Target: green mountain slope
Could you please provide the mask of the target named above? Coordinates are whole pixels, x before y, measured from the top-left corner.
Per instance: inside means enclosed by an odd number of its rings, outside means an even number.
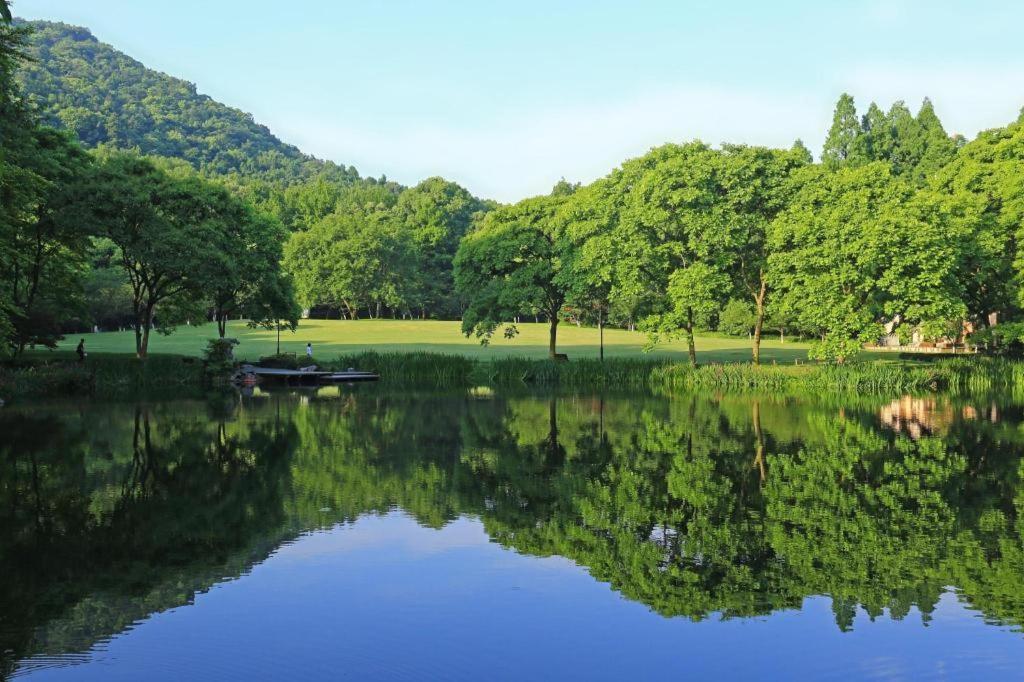
[[[281,141],[245,112],[227,106],[197,92],[194,84],[153,70],[97,39],[86,29],[57,22],[19,22],[33,28],[28,51],[34,60],[23,68],[19,76],[25,97],[36,106],[44,123],[74,132],[87,147],[109,144],[122,148],[136,148],[143,153],[183,159],[203,171],[215,174],[238,174],[287,184],[316,175],[326,175],[335,181],[353,181],[359,177],[355,169],[316,159]]]

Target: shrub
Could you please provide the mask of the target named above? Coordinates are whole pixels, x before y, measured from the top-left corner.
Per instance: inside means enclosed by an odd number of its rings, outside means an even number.
[[[234,368],[234,347],[240,343],[236,338],[218,338],[209,340],[203,354],[205,369],[208,376],[214,377],[227,375]]]
[[[718,330],[726,334],[737,336],[743,336],[752,332],[756,322],[756,316],[753,305],[749,302],[737,299],[730,299],[719,315]]]

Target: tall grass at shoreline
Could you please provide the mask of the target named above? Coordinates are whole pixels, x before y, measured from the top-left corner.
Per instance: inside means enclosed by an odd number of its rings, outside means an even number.
[[[511,357],[485,361],[469,359],[463,356],[425,353],[371,353],[343,356],[330,366],[335,369],[355,368],[378,372],[383,380],[393,385],[448,388],[475,385],[502,387],[557,387],[573,389],[674,390],[702,389],[884,393],[947,390],[962,392],[1001,390],[1018,386],[1024,391],[1024,362],[979,357],[935,360],[926,362],[853,362],[845,364],[753,365],[748,363],[708,364],[693,368],[686,363],[658,358],[614,358],[603,361],[586,359],[567,362]]]
[[[1024,389],[1024,362],[982,357],[892,362],[867,361],[844,364],[754,365],[748,363],[708,364],[693,368],[687,364],[664,358],[610,358],[603,362],[593,359],[558,362],[518,357],[481,360],[457,354],[364,352],[344,355],[322,365],[333,370],[352,368],[380,373],[384,386],[447,389],[484,385],[499,388],[558,388],[574,390],[637,390],[678,391],[702,389],[742,391],[899,393],[947,390],[958,394]],[[178,390],[184,387],[203,388],[205,380],[201,361],[177,356],[152,356],[144,361],[126,355],[96,355],[81,364],[68,359],[28,362],[16,367],[0,367],[0,398],[77,394],[130,395]]]
[[[202,387],[204,383],[203,364],[198,359],[166,355],[154,355],[143,361],[128,355],[90,355],[85,363],[57,355],[53,359],[25,361],[14,366],[0,366],[0,398],[94,394],[125,395],[141,393],[154,394],[179,391],[185,388]]]

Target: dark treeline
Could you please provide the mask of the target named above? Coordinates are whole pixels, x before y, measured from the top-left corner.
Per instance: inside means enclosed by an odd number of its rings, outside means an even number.
[[[499,329],[514,336],[517,321],[544,321],[550,324],[550,354],[555,356],[560,321],[643,329],[653,340],[686,337],[695,363],[695,332],[710,329],[751,337],[755,363],[763,333],[817,338],[815,356],[843,361],[869,342],[1019,342],[1023,339],[1020,241],[1024,122],[985,132],[970,142],[947,132],[927,99],[916,114],[899,101],[886,112],[872,103],[861,116],[849,94],[841,96],[818,163],[799,140],[788,150],[739,145],[667,144],[624,164],[586,187],[561,181],[550,194],[503,206],[477,198],[455,183],[435,177],[410,188],[299,154],[243,114],[197,94],[193,85],[151,71],[77,28],[43,22],[3,25],[4,207],[0,237],[0,326],[8,351],[53,342],[63,331],[134,327],[142,355],[150,328],[166,331],[181,322],[218,319],[222,336],[228,319],[249,318],[263,324],[293,323],[302,308],[312,317],[462,319],[464,332],[486,340]],[[132,225],[113,219],[134,211]],[[57,128],[77,136],[87,153]]]

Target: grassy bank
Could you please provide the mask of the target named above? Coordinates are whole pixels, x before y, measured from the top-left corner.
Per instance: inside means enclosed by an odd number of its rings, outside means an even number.
[[[202,388],[204,383],[202,362],[195,358],[167,355],[155,355],[142,362],[132,355],[118,354],[91,354],[86,362],[80,364],[71,353],[34,354],[16,366],[0,366],[0,399],[70,395],[108,394],[118,396],[171,393]]]
[[[426,353],[368,353],[346,354],[325,365],[332,369],[355,368],[378,372],[387,385],[448,388],[483,385],[498,387],[555,387],[585,390],[642,390],[653,389],[675,391],[707,389],[776,391],[890,393],[948,390],[956,392],[978,392],[1024,388],[1024,363],[980,357],[918,361],[860,361],[842,365],[803,363],[796,365],[706,364],[695,369],[684,363],[665,358],[611,358],[603,362],[591,358],[563,363],[517,357],[482,361],[464,356]]]
[[[900,393],[945,390],[961,393],[1024,389],[1024,363],[979,357],[910,362],[861,361],[839,366],[805,363],[797,365],[706,364],[694,369],[685,363],[658,357],[591,359],[562,362],[511,356],[486,361],[459,354],[364,352],[345,354],[319,365],[329,369],[356,368],[380,373],[384,386],[402,388],[458,388],[483,385],[501,388],[558,388],[574,390],[637,390],[682,391],[707,389],[740,391]],[[0,368],[0,397],[97,394],[125,396],[173,391],[186,387],[201,389],[204,385],[203,365],[192,357],[154,355],[144,362],[127,355],[91,354],[86,363],[75,362],[67,352],[32,360],[22,366]],[[304,362],[305,358],[287,359],[293,366]]]

